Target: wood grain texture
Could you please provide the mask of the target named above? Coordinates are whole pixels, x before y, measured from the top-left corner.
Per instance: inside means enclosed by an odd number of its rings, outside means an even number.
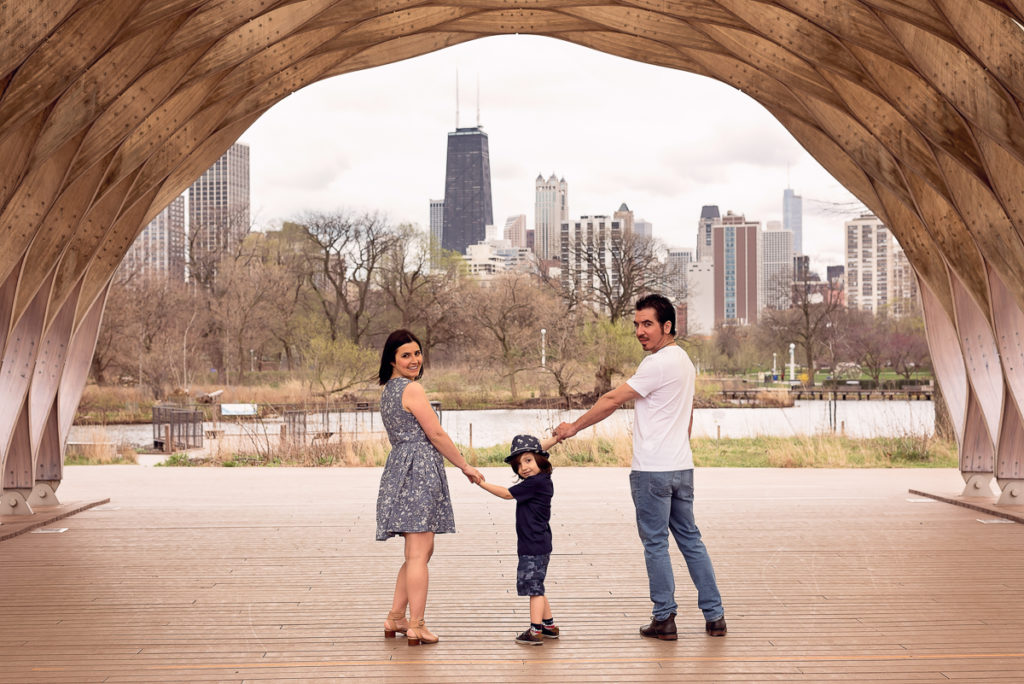
[[[16,278],[12,302],[2,314],[6,345],[45,283],[57,274],[37,348],[68,297],[78,291],[74,335],[93,326],[80,326],[132,241],[146,223],[221,155],[258,116],[294,91],[325,78],[409,58],[480,37],[520,32],[554,37],[639,61],[709,76],[740,89],[769,110],[817,160],[892,228],[930,296],[931,320],[950,320],[959,341],[1024,336],[1024,36],[1022,0],[628,0],[43,0],[31,3],[0,1],[0,157],[0,284]],[[1019,429],[996,427],[1002,414],[1024,415],[1024,368],[994,359],[981,375],[970,359],[974,348],[961,348],[972,398],[959,401],[986,414],[956,418],[964,461],[986,469],[995,456],[1020,452]],[[0,432],[0,471],[11,456],[13,433]],[[1,402],[17,401],[17,394],[0,385]],[[947,342],[929,333],[935,355]],[[996,305],[990,285],[996,277],[1001,287]],[[960,393],[959,379],[948,389]]]
[[[443,640],[435,646],[408,647],[402,639],[383,639],[382,627],[401,557],[401,541],[373,542],[379,469],[203,469],[70,466],[63,491],[69,499],[111,502],[45,526],[69,528],[64,534],[23,534],[0,543],[0,612],[14,618],[0,623],[0,652],[6,682],[54,682],[457,681],[470,682],[602,681],[781,682],[946,682],[951,679],[1015,683],[1024,675],[1024,621],[1009,594],[1024,581],[1024,524],[978,522],[995,519],[984,507],[960,508],[907,492],[913,487],[954,497],[961,477],[956,470],[697,469],[696,516],[715,566],[730,629],[726,638],[708,638],[681,556],[672,548],[680,637],[676,643],[642,639],[637,629],[650,618],[646,574],[625,469],[556,468],[552,519],[554,550],[545,587],[563,637],[539,647],[518,647],[512,638],[528,624],[527,599],[515,595],[514,504],[486,493],[449,470],[458,533],[437,536],[426,619]],[[511,484],[507,468],[488,468],[484,474],[495,483]]]

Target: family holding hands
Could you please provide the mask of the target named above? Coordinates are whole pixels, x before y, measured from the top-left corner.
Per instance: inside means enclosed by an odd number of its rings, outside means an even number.
[[[640,298],[635,304],[634,325],[636,337],[647,354],[631,378],[600,397],[588,411],[572,422],[562,422],[547,439],[522,434],[514,437],[506,460],[521,481],[509,488],[487,482],[481,472],[467,462],[442,427],[418,381],[423,375],[422,347],[415,335],[406,330],[393,331],[384,345],[378,377],[383,389],[380,411],[392,448],[384,468],[377,503],[377,540],[404,536],[404,562],[397,575],[393,600],[384,628],[386,638],[403,632],[410,646],[437,643],[439,638],[426,627],[424,616],[429,579],[428,563],[433,552],[435,534],[456,532],[443,459],[462,470],[470,482],[503,499],[514,499],[518,554],[517,595],[530,597],[530,626],[515,639],[518,644],[541,645],[545,639],[560,637],[543,586],[553,545],[550,524],[553,487],[548,448],[605,419],[626,402],[635,401],[633,458],[629,478],[639,535],[643,545],[653,609],[651,622],[639,629],[641,636],[665,640],[677,640],[674,575],[669,554],[669,532],[674,537],[693,580],[709,636],[725,636],[727,626],[713,567],[693,517],[693,459],[689,441],[696,372],[684,349],[675,344],[675,309],[665,296],[653,294]]]

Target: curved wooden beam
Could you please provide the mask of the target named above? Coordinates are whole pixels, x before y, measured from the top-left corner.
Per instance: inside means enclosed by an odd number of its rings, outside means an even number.
[[[487,0],[41,0],[3,4],[0,14],[0,158],[0,392],[0,462],[5,488],[24,489],[26,466],[53,474],[53,439],[64,440],[67,409],[76,403],[109,277],[143,225],[223,153],[254,120],[288,94],[324,78],[409,58],[485,36],[523,32],[551,37],[643,62],[705,75],[741,89],[769,110],[819,162],[891,227],[921,280],[935,369],[953,408],[964,472],[1017,479],[1024,427],[1024,368],[1016,342],[1024,334],[1024,0],[935,0],[913,3],[877,0]],[[25,378],[10,364],[29,364]]]

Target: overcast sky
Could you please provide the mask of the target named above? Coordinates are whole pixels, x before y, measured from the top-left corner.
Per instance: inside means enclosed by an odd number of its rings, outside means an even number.
[[[782,218],[782,194],[787,185],[804,197],[804,252],[811,255],[814,269],[843,262],[843,222],[855,216],[862,205],[823,169],[759,104],[731,86],[687,73],[634,62],[556,40],[531,36],[503,36],[474,41],[410,60],[325,80],[295,93],[264,115],[240,139],[250,145],[253,219],[259,228],[272,227],[307,210],[380,210],[396,223],[409,222],[429,228],[429,199],[443,199],[447,133],[455,129],[455,70],[459,70],[461,127],[477,123],[477,82],[479,78],[480,122],[489,136],[494,222],[501,227],[509,215],[526,214],[528,228],[534,228],[534,179],[554,173],[568,182],[570,216],[612,213],[623,202],[653,225],[654,236],[670,246],[694,247],[701,205],[712,204],[764,223]]]

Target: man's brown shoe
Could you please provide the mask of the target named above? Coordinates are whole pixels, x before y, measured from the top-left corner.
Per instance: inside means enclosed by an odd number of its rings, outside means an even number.
[[[717,637],[726,635],[727,631],[726,622],[724,617],[715,620],[706,622],[706,631],[708,635]]]
[[[677,629],[675,623],[675,614],[673,613],[663,620],[658,620],[652,616],[651,623],[640,628],[640,634],[645,637],[656,638],[662,640],[677,640]]]

